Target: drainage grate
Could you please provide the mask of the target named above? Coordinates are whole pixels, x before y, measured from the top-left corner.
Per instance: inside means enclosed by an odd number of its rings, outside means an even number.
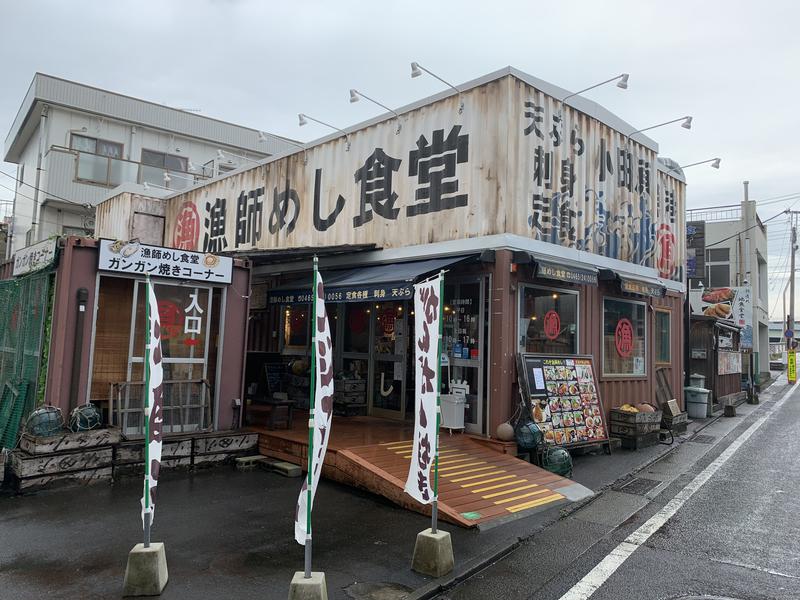
[[[697,435],[689,441],[697,443],[706,444],[711,444],[716,441],[716,437],[711,435],[707,435]]]
[[[629,494],[640,495],[644,495],[662,483],[661,481],[642,478],[635,478],[620,487],[618,490]]]

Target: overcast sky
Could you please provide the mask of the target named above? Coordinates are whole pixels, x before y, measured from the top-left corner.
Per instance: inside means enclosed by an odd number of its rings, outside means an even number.
[[[623,72],[631,73],[627,92],[608,85],[585,94],[639,129],[688,114],[695,118],[691,132],[673,124],[647,133],[660,144],[660,154],[686,164],[718,156],[723,159],[719,172],[704,165],[687,169],[689,208],[737,203],[742,199],[742,180],[749,179],[751,200],[800,193],[800,114],[799,110],[800,3],[737,1],[573,1],[569,2],[437,1],[368,2],[320,1],[265,2],[232,0],[71,2],[5,2],[0,9],[0,128],[5,138],[34,73],[39,71],[175,107],[201,109],[200,114],[307,141],[329,133],[320,126],[297,127],[298,111],[343,127],[383,112],[369,102],[348,103],[348,91],[352,86],[394,108],[442,90],[442,85],[431,77],[410,78],[409,62],[415,60],[456,85],[508,65],[570,90],[578,90]],[[784,217],[776,218],[770,236],[770,265],[777,270],[785,253]],[[764,221],[796,200],[763,205],[758,211]],[[0,186],[0,200],[10,200],[11,193]],[[12,182],[0,174],[0,183],[13,187]],[[12,172],[15,166],[4,164],[3,171]]]

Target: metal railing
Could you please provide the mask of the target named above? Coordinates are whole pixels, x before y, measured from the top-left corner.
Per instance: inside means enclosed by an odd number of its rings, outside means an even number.
[[[53,150],[74,155],[76,164],[74,178],[76,182],[93,184],[114,187],[126,182],[139,183],[146,183],[178,191],[186,189],[198,182],[204,181],[211,178],[204,173],[191,173],[147,165],[142,163],[124,159],[114,158],[53,145]]]
[[[742,217],[741,205],[727,205],[713,208],[689,209],[686,210],[686,220],[690,222],[693,221],[718,222],[729,221],[739,221]]]
[[[162,401],[163,423],[162,430],[163,434],[192,432],[210,429],[213,425],[211,385],[204,378],[191,380],[167,380],[162,382]],[[145,382],[140,381],[114,383],[110,384],[110,412],[112,425],[118,427],[127,438],[144,436],[144,421],[143,417]]]

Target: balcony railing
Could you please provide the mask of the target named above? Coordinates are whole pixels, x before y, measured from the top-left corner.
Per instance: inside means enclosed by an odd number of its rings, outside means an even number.
[[[75,156],[75,166],[74,181],[82,183],[88,183],[112,188],[126,182],[145,183],[178,191],[186,189],[193,185],[210,178],[205,175],[172,170],[123,159],[118,159],[62,147],[52,147],[56,151],[69,153]]]
[[[697,221],[713,222],[734,221],[742,220],[741,205],[728,205],[713,208],[691,209],[686,209],[686,220],[690,222]]]

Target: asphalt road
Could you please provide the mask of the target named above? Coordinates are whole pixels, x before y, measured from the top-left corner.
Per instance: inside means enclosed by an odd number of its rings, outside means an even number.
[[[649,485],[657,485],[645,496],[630,487],[615,490],[539,534],[511,554],[456,587],[440,595],[439,599],[459,600],[495,598],[549,600],[634,600],[699,598],[751,599],[800,599],[800,488],[800,388],[789,389],[784,379],[771,387],[759,406],[739,406],[740,417],[720,420],[700,433],[708,437],[681,445],[677,450],[639,475]]]

